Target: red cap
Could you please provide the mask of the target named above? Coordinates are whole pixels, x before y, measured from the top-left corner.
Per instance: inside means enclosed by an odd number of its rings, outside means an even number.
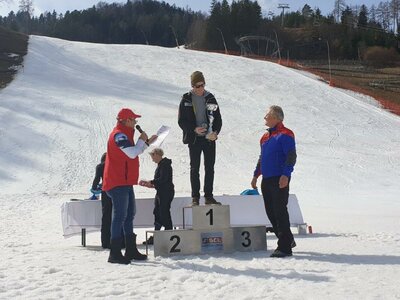
[[[124,108],[120,110],[117,116],[118,121],[119,120],[123,120],[131,118],[136,119],[141,117],[141,115],[139,115],[135,114],[132,110],[127,108]]]

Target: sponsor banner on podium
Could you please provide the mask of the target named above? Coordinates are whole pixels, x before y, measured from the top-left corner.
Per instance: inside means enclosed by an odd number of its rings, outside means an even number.
[[[223,243],[224,241],[223,232],[202,232],[201,235],[201,252],[205,253],[214,252],[220,252],[224,250]]]

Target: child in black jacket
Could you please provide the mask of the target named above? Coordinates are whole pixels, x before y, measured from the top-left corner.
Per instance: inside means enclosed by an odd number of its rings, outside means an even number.
[[[163,150],[159,148],[155,148],[150,153],[153,162],[157,163],[158,165],[155,171],[154,179],[150,181],[141,180],[138,184],[151,188],[155,188],[157,192],[154,201],[155,206],[153,212],[155,219],[154,226],[155,224],[155,230],[160,230],[163,225],[166,230],[171,230],[173,227],[170,211],[171,203],[174,197],[173,171],[171,165],[172,161],[164,156]],[[153,236],[143,243],[146,244],[153,244]]]

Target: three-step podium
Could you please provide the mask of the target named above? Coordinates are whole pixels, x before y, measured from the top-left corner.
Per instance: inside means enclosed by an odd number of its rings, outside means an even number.
[[[154,256],[165,256],[188,255],[204,254],[227,253],[231,253],[235,251],[240,251],[244,252],[251,251],[267,250],[266,233],[266,226],[230,227],[230,212],[229,205],[205,205],[206,206],[183,207],[183,220],[184,228],[176,230],[154,231],[146,231],[146,241],[148,232],[152,232],[154,236]],[[192,218],[192,228],[185,228],[185,222],[188,218]]]

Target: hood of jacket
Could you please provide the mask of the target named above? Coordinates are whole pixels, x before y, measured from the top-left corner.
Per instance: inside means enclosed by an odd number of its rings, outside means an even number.
[[[158,164],[159,166],[166,165],[164,166],[170,165],[172,164],[172,160],[168,158],[164,157]]]

